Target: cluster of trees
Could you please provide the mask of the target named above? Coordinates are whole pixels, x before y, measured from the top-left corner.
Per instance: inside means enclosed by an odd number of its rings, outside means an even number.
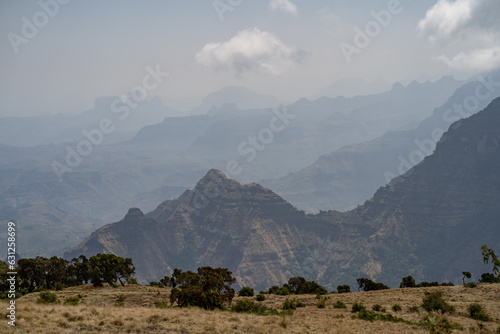
[[[425,281],[418,284],[417,284],[412,276],[407,276],[403,278],[401,283],[400,284],[400,288],[408,288],[423,287],[444,286],[453,286],[454,284],[450,282],[441,283],[441,284],[437,282],[425,282]]]
[[[201,267],[195,272],[190,271],[184,272],[176,268],[170,277],[166,276],[157,283],[152,282],[150,285],[160,285],[168,286],[173,288],[170,295],[170,301],[172,305],[176,302],[179,307],[196,306],[208,310],[223,309],[225,304],[230,305],[235,294],[235,290],[231,287],[235,280],[232,276],[232,272],[224,268]]]
[[[267,293],[272,294],[280,295],[301,294],[312,294],[323,295],[329,293],[325,288],[313,281],[308,281],[302,277],[292,277],[281,287],[277,286],[273,286],[269,289]]]
[[[382,283],[377,283],[367,278],[359,278],[358,280],[357,278],[358,287],[358,291],[362,290],[363,291],[375,291],[380,290],[389,289],[389,287]]]
[[[44,289],[56,289],[68,286],[72,286],[91,283],[95,286],[102,286],[104,282],[113,285],[119,282],[122,286],[125,283],[137,283],[133,277],[135,270],[131,259],[119,257],[113,254],[98,254],[87,259],[84,255],[74,258],[70,261],[55,256],[50,258],[39,257],[22,259],[18,260],[16,269],[18,282],[20,290],[27,292]],[[7,284],[7,266],[3,261],[0,267],[0,289],[6,292]]]

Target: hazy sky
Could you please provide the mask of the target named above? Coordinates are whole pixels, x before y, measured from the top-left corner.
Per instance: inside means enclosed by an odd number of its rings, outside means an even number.
[[[171,97],[202,96],[226,86],[243,85],[261,93],[270,93],[289,103],[302,96],[309,96],[341,78],[360,77],[370,81],[380,76],[389,82],[426,78],[433,79],[449,74],[463,78],[498,67],[500,63],[500,0],[348,0],[219,0],[152,0],[148,1],[42,0],[38,1],[0,1],[0,116],[27,115],[68,111],[73,112],[91,109],[95,96],[118,95],[142,84],[148,68],[170,73],[157,88],[148,91],[149,96],[159,95]],[[378,22],[372,13],[379,13]]]

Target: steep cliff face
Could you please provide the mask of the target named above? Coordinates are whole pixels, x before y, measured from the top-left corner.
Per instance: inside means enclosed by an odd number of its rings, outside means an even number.
[[[496,249],[500,249],[500,144],[500,99],[497,99],[479,114],[455,123],[438,144],[435,153],[404,175],[393,180],[391,184],[378,190],[373,198],[355,211],[363,221],[377,227],[378,232],[367,241],[366,245],[378,262],[386,263],[383,277],[388,281],[392,272],[403,273],[404,270],[415,272],[418,276],[452,280],[457,278],[463,270],[479,273],[488,270],[481,262],[480,248],[484,243]],[[387,254],[393,255],[396,251],[400,254],[392,265],[387,260]]]
[[[216,170],[211,170],[201,179],[193,190],[187,191],[176,200],[163,202],[157,209],[146,215],[138,209],[131,209],[122,221],[103,227],[95,232],[81,244],[66,254],[66,258],[82,254],[90,255],[101,252],[110,253],[133,258],[139,277],[144,281],[161,278],[175,268],[192,269],[206,265],[229,267],[238,279],[238,285],[249,285],[262,288],[285,281],[295,273],[293,268],[300,268],[299,259],[294,251],[315,233],[335,236],[339,235],[339,228],[335,225],[299,211],[271,191],[257,184],[242,185],[235,181],[227,179],[224,174]]]
[[[418,280],[459,281],[462,271],[470,271],[477,275],[490,269],[482,264],[480,248],[484,243],[495,249],[500,249],[500,205],[500,99],[497,99],[485,110],[467,119],[455,123],[438,144],[435,153],[405,174],[377,191],[372,199],[355,209],[344,213],[333,211],[306,216],[273,192],[257,184],[242,185],[225,177],[220,171],[211,170],[201,179],[193,190],[187,191],[175,200],[163,202],[153,211],[145,215],[138,209],[131,209],[122,221],[102,227],[65,255],[70,258],[82,254],[89,255],[104,252],[133,258],[138,277],[144,282],[159,279],[176,267],[186,270],[206,265],[227,267],[234,273],[240,286],[248,285],[261,289],[286,281],[289,277],[298,275],[315,280],[332,289],[338,284],[354,284],[357,277],[367,277],[397,286],[403,276],[412,275]]]

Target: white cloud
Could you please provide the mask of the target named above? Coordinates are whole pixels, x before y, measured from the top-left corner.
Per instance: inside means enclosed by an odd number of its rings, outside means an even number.
[[[457,30],[471,19],[472,7],[474,0],[459,0],[452,2],[445,0],[439,0],[437,4],[436,4],[427,11],[425,18],[418,23],[418,31],[424,36],[429,38],[433,42],[440,40],[447,39],[454,34]]]
[[[291,14],[297,16],[298,14],[297,6],[288,0],[272,0],[269,6],[272,10],[282,10]]]
[[[424,18],[418,22],[417,30],[422,37],[426,38],[433,44],[439,47],[443,47],[443,52],[451,53],[447,50],[455,50],[454,54],[443,54],[436,58],[451,67],[468,71],[480,71],[493,69],[500,66],[498,48],[500,44],[500,5],[498,0],[440,0],[428,10]]]
[[[457,70],[476,71],[488,71],[493,70],[500,67],[500,47],[491,47],[493,48],[480,49],[476,49],[470,52],[461,52],[453,57],[449,58],[444,55],[437,57],[438,60]]]
[[[240,74],[246,72],[254,72],[268,74],[276,76],[285,73],[299,64],[305,52],[286,45],[271,33],[254,28],[241,31],[229,40],[225,42],[213,43],[209,43],[204,46],[201,51],[197,53],[195,57],[198,63],[214,69],[233,70]]]

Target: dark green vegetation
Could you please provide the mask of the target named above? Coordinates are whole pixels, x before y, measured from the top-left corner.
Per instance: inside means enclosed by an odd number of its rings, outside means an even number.
[[[17,297],[24,294],[36,291],[41,291],[45,289],[51,289],[60,290],[65,287],[91,283],[96,287],[101,286],[106,283],[112,286],[119,282],[123,287],[125,283],[136,283],[134,278],[135,268],[130,258],[125,259],[112,254],[98,254],[88,259],[83,255],[70,261],[56,257],[47,258],[41,257],[21,259],[17,261],[17,267],[13,270],[18,273],[17,278],[17,288],[15,293]],[[0,262],[0,298],[7,298],[10,284],[7,280],[8,267],[4,262]]]
[[[453,306],[449,305],[442,297],[442,293],[438,291],[434,292],[426,292],[421,307],[425,309],[425,310],[429,312],[432,311],[441,311],[441,313],[451,312],[455,310],[454,309]]]
[[[231,307],[231,311],[241,313],[252,313],[260,315],[276,315],[280,313],[277,310],[270,308],[265,305],[258,303],[256,303],[248,299],[243,299],[245,300],[239,300],[236,304]]]
[[[230,271],[224,268],[200,267],[196,273],[191,271],[183,272],[180,270],[175,270],[170,279],[170,286],[173,287],[170,296],[171,305],[175,303],[180,307],[196,306],[208,310],[223,309],[225,305],[230,305],[235,293],[234,289],[231,287],[235,281]]]
[[[238,295],[239,296],[251,297],[254,296],[254,289],[249,287],[244,287],[239,290]]]
[[[363,291],[375,291],[380,290],[389,289],[389,287],[382,283],[377,283],[372,281],[372,280],[365,278],[359,278],[358,280],[357,278],[358,287],[358,291],[362,290]]]
[[[37,303],[44,304],[59,304],[60,302],[58,299],[56,294],[48,291],[44,291],[42,292],[41,292],[38,299],[37,298]]]
[[[472,319],[478,320],[481,321],[491,321],[491,319],[486,313],[481,305],[476,303],[475,303],[468,305],[467,311]]]
[[[340,309],[346,309],[347,307],[345,303],[339,300],[337,301],[333,304],[334,309],[335,308]]]
[[[315,282],[314,281],[310,282],[306,280],[302,277],[291,277],[282,287],[276,286],[272,286],[268,291],[269,294],[285,295],[294,294],[296,295],[301,294],[311,294],[324,295],[328,293],[326,289]]]
[[[349,285],[341,285],[337,286],[337,292],[340,293],[349,293],[351,292],[350,287]]]

